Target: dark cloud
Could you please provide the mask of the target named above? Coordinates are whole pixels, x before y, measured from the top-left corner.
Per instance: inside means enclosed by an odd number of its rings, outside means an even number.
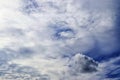
[[[98,63],[93,60],[90,58],[86,56],[80,54],[76,54],[71,60],[69,65],[70,69],[70,73],[76,75],[78,75],[82,73],[89,73],[96,72],[97,71]]]

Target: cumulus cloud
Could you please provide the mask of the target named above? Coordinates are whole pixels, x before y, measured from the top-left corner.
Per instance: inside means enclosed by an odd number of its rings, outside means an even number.
[[[118,48],[118,41],[115,32],[115,25],[114,21],[115,17],[114,12],[111,8],[113,7],[113,0],[100,1],[92,0],[36,0],[13,0],[15,1],[9,0],[5,0],[0,2],[0,56],[1,60],[8,62],[11,64],[18,64],[24,67],[25,66],[29,66],[37,69],[41,74],[45,74],[49,76],[52,80],[80,80],[78,79],[87,80],[99,80],[103,77],[102,72],[104,72],[104,67],[100,68],[100,66],[104,64],[96,62],[93,59],[86,56],[85,55],[92,54],[87,52],[90,52],[96,49],[96,50],[92,56],[97,55],[103,55],[110,54],[117,50]],[[93,75],[94,77],[96,79],[93,79]],[[102,69],[101,71],[98,69]],[[83,54],[78,54],[81,53]],[[45,79],[48,80],[50,79]]]

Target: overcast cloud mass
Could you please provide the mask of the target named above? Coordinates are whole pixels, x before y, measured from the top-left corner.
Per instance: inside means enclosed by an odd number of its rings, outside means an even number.
[[[118,38],[119,29],[117,24],[118,10],[115,8],[118,8],[117,4],[117,0],[0,0],[0,80],[120,80],[120,55],[119,36]]]

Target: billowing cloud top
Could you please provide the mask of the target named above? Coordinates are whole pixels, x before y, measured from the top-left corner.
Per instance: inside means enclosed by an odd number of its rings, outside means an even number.
[[[108,64],[115,68],[119,69],[117,66],[112,64],[120,59],[118,58],[112,59],[112,60],[100,63],[93,59],[102,55],[105,56],[113,53],[119,49],[118,39],[116,35],[115,26],[115,20],[116,18],[114,8],[114,4],[115,4],[113,0],[85,0],[13,0],[4,0],[0,2],[0,58],[1,62],[0,71],[1,73],[0,78],[3,80],[10,80],[8,79],[16,80],[17,78],[21,80],[27,80],[28,77],[31,80],[39,79],[42,80],[96,80],[108,80],[106,79],[113,80],[109,78],[111,77],[106,77],[106,74],[110,72],[107,71],[114,69],[112,68],[107,68]]]

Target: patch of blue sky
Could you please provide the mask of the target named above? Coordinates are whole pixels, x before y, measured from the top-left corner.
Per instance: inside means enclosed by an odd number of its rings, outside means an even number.
[[[68,28],[69,29],[60,29],[56,30],[56,31],[54,35],[57,39],[69,39],[73,37],[75,36],[73,36],[72,35],[74,35],[74,31],[72,29]],[[71,35],[72,36],[69,36],[69,34]],[[62,34],[63,32],[63,36]],[[65,34],[67,35],[64,35]]]
[[[107,78],[120,78],[120,67],[118,67],[112,70],[107,74]]]
[[[54,32],[53,36],[54,36],[55,39],[59,40],[63,40],[70,39],[75,37],[75,33],[77,33],[71,28],[70,27],[66,22],[63,21],[61,22],[62,21],[58,22],[57,23],[50,26],[53,30]]]

